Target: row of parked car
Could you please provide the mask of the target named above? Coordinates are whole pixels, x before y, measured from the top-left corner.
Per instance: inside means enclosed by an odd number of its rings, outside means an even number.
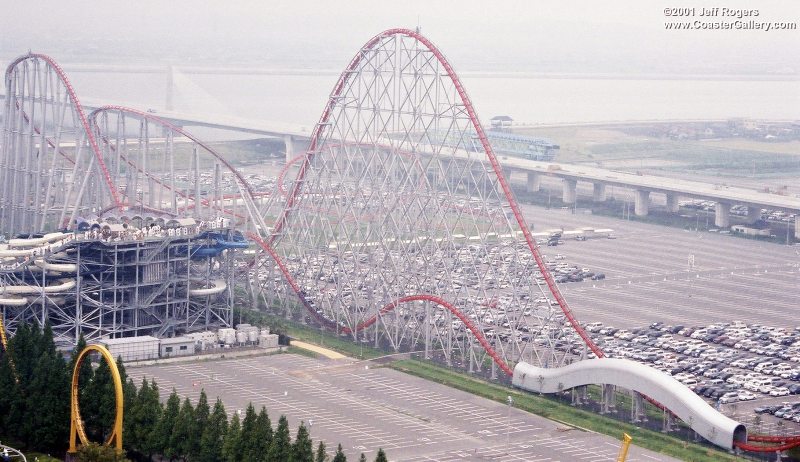
[[[585,325],[586,329],[610,356],[623,357],[649,364],[671,375],[698,394],[721,404],[752,400],[762,396],[778,397],[800,394],[800,327],[795,329],[777,328],[739,322],[719,323],[701,327],[669,326],[662,323],[652,323],[649,327],[629,330],[616,328],[598,322]]]
[[[778,405],[772,405],[756,407],[753,411],[758,414],[769,414],[785,420],[789,420],[800,423],[800,402],[785,402]]]

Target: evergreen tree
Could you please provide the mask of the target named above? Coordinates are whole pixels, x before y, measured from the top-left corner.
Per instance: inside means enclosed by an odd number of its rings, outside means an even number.
[[[288,422],[284,414],[280,417],[270,445],[267,460],[270,462],[281,462],[289,460],[291,452],[291,446],[290,435],[288,426]]]
[[[388,462],[386,455],[382,448],[379,448],[375,461],[376,462]]]
[[[326,447],[324,443],[325,442],[320,441],[315,454],[314,462],[327,462],[329,458],[326,452]]]
[[[126,448],[135,448],[139,444],[130,437],[134,435],[131,426],[131,422],[133,418],[137,397],[137,392],[135,384],[128,378],[126,369],[121,356],[118,356],[115,362],[120,378],[123,390],[123,441]]]
[[[245,416],[242,421],[241,428],[241,448],[243,460],[250,460],[257,461],[260,456],[258,451],[261,446],[257,436],[256,427],[257,414],[252,403],[249,403],[245,412]]]
[[[94,374],[89,358],[84,358],[78,373],[78,387],[79,405],[84,422],[90,421],[93,422],[95,417],[93,413],[94,403],[89,403],[93,398],[91,395],[92,392],[90,384]],[[78,356],[86,347],[87,343],[82,334],[81,334],[75,347],[72,352],[71,358],[68,365],[68,372],[70,383],[71,384]]]
[[[87,434],[92,441],[104,441],[112,429],[115,412],[115,390],[110,367],[102,358],[99,365],[95,370],[89,383],[79,386],[87,392],[81,407],[81,414]]]
[[[241,462],[243,453],[242,448],[242,431],[238,413],[234,412],[227,432],[226,432],[222,450],[223,456],[223,460],[226,462]]]
[[[313,445],[306,427],[303,422],[301,422],[297,432],[295,441],[292,447],[292,456],[291,458],[292,462],[313,462],[314,460]]]
[[[49,451],[62,450],[68,436],[69,414],[69,382],[67,376],[66,364],[63,358],[56,350],[51,327],[47,323],[39,339],[39,354],[29,390],[27,409],[36,410],[27,417],[32,423],[32,437],[37,449]]]
[[[12,390],[13,394],[10,399],[10,404],[5,423],[6,427],[11,431],[11,436],[22,441],[26,448],[31,441],[33,425],[29,421],[30,413],[27,408],[28,402],[25,397],[29,395],[28,385],[31,381],[34,359],[38,356],[34,350],[33,332],[27,324],[20,324],[17,328],[15,335],[9,342],[9,356],[13,360],[16,373],[15,385]]]
[[[129,446],[143,454],[150,456],[163,450],[163,435],[157,434],[157,428],[161,420],[163,411],[160,400],[158,387],[154,380],[150,383],[143,379],[142,384],[136,395],[136,400],[133,406],[130,422],[124,422],[125,428],[129,428],[129,432],[124,434],[123,442],[128,441],[132,442]]]
[[[333,461],[334,462],[346,462],[347,458],[343,452],[341,444],[338,444],[337,450],[334,456]]]
[[[12,369],[9,359],[9,355],[5,353],[0,353],[0,434],[7,435],[11,435],[10,427],[7,427],[6,420],[11,408],[12,402],[16,394],[16,386]]]
[[[170,457],[181,457],[185,458],[197,440],[197,431],[195,423],[194,409],[188,397],[185,398],[181,407],[170,438],[170,447],[175,453]]]
[[[172,437],[176,424],[180,410],[180,398],[174,388],[168,399],[163,412],[154,431],[154,443],[153,452],[160,453],[170,459],[176,457],[179,449],[173,446],[174,440]]]
[[[223,451],[223,445],[227,436],[228,426],[227,415],[223,403],[218,397],[208,421],[208,424],[202,428],[202,433],[200,441],[199,450],[196,459],[197,462],[216,462],[224,460]]]
[[[188,445],[189,450],[187,454],[191,460],[195,460],[198,458],[201,446],[201,438],[204,430],[208,425],[210,414],[208,399],[204,389],[202,389],[196,406],[194,410],[194,431],[191,440]]]
[[[126,448],[134,450],[140,448],[141,442],[136,438],[137,436],[134,424],[138,410],[138,396],[136,387],[131,378],[122,384],[124,397],[123,402],[123,441]]]
[[[123,385],[123,394],[124,398],[123,405],[123,431],[125,448],[133,449],[138,447],[138,443],[135,439],[133,423],[137,409],[138,404],[137,389],[131,378],[125,383]]]
[[[273,432],[270,420],[267,413],[266,409],[263,405],[261,410],[256,418],[254,432],[250,444],[244,443],[249,450],[245,454],[246,460],[260,461],[267,460],[268,453],[273,437]]]
[[[366,457],[364,453],[361,453],[359,458],[359,462],[367,462]]]

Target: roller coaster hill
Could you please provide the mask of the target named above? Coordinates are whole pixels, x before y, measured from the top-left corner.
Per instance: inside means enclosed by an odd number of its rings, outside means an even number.
[[[12,62],[5,75],[6,90],[0,166],[0,319],[12,334],[19,323],[51,324],[58,343],[68,349],[82,334],[87,340],[145,335],[161,337],[231,325],[236,261],[248,244],[244,237],[248,213],[256,207],[242,178],[213,149],[174,126],[139,111],[107,107],[86,115],[61,68],[46,55],[27,54]]]
[[[393,28],[374,36],[357,52],[335,84],[305,153],[288,162],[278,179],[277,191],[255,193],[239,172],[208,145],[152,114],[115,106],[103,107],[86,116],[62,69],[46,55],[28,54],[11,63],[6,73],[5,121],[0,162],[0,230],[9,237],[3,263],[3,320],[50,322],[64,338],[174,333],[229,323],[238,253],[251,242],[260,250],[247,282],[261,282],[261,296],[292,302],[322,327],[358,341],[405,351],[414,349],[474,372],[508,375],[515,386],[542,394],[590,384],[603,384],[604,396],[614,400],[613,385],[632,390],[671,416],[677,416],[708,441],[728,450],[775,452],[800,445],[800,435],[749,435],[743,425],[719,413],[672,377],[651,368],[620,359],[609,359],[582,327],[544,261],[463,84],[440,50],[417,31]],[[503,339],[495,333],[495,319],[507,320],[509,334]]]

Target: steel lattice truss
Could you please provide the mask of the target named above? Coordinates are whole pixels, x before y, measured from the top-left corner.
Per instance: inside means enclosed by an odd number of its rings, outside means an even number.
[[[168,217],[190,217],[200,220],[210,220],[219,217],[228,218],[240,231],[254,230],[265,227],[261,218],[258,201],[269,195],[254,192],[242,174],[212,147],[182,129],[154,115],[129,108],[114,106],[106,106],[92,112],[88,118],[101,155],[126,216],[158,214]],[[111,206],[99,209],[99,213],[119,213]]]
[[[107,170],[98,156],[98,147],[90,132],[86,116],[74,91],[61,68],[48,56],[30,53],[10,63],[5,75],[6,97],[0,173],[3,182],[0,188],[0,226],[2,231],[10,234],[34,232],[64,228],[74,214],[87,212],[101,204],[119,205]]]
[[[241,174],[211,147],[177,127],[148,113],[119,107],[104,107],[86,115],[64,72],[50,57],[31,53],[12,62],[6,73],[7,90],[0,169],[0,231],[10,240],[0,245],[0,314],[11,332],[19,322],[51,323],[57,340],[74,343],[82,333],[88,339],[109,335],[153,334],[158,336],[231,324],[236,262],[232,250],[247,247],[239,232],[265,228],[257,209],[261,195],[254,193]]]
[[[442,350],[447,361],[457,359],[472,370],[483,367],[486,353],[503,369],[510,372],[508,364],[520,360],[546,365],[561,364],[583,344],[573,325],[584,335],[567,308],[540,257],[463,88],[449,64],[432,44],[414,31],[392,30],[375,37],[356,55],[334,89],[293,184],[287,188],[286,208],[275,224],[271,239],[263,244],[280,258],[282,267],[304,304],[320,322],[363,341],[386,342],[395,348]],[[475,141],[482,142],[486,153],[474,151]]]

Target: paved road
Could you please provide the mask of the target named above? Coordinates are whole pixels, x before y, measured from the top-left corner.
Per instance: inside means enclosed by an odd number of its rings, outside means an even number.
[[[366,363],[349,360],[314,359],[291,354],[129,368],[127,373],[138,383],[144,376],[156,378],[164,400],[172,388],[196,402],[202,388],[210,397],[221,396],[229,413],[245,409],[249,401],[258,408],[265,405],[274,423],[281,413],[288,417],[291,427],[295,429],[301,420],[310,425],[311,436],[316,441],[323,440],[329,449],[341,442],[348,457],[355,460],[362,451],[370,461],[381,446],[393,461],[451,461],[474,460],[513,461],[578,461],[595,462],[615,460],[620,444],[619,439],[573,429],[517,409],[389,369],[367,368]],[[628,460],[632,462],[670,461],[674,459],[632,446]]]

